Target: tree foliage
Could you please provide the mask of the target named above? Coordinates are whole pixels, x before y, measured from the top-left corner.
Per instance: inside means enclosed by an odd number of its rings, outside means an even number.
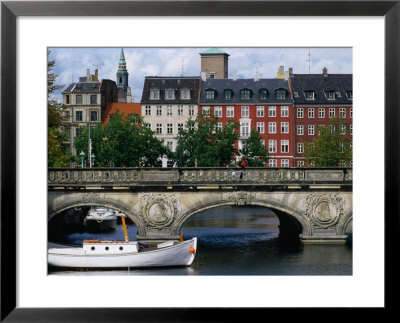
[[[317,128],[319,135],[311,142],[303,142],[304,146],[304,156],[306,159],[306,166],[325,167],[338,167],[349,166],[352,159],[352,141],[345,133],[342,127],[348,130],[349,125],[344,119],[338,118],[332,118],[329,126],[319,125]]]
[[[238,130],[239,126],[237,122],[229,121],[221,128],[218,127],[218,118],[208,117],[200,115],[194,120],[189,120],[186,124],[186,128],[181,131],[180,135],[176,138],[178,142],[175,158],[178,165],[185,167],[194,167],[197,160],[197,166],[202,167],[220,167],[230,163],[237,152],[235,146],[235,142],[238,138]]]
[[[241,148],[240,153],[246,157],[248,164],[248,166],[253,167],[263,167],[268,160],[269,156],[268,152],[266,149],[265,144],[263,144],[261,135],[259,133],[256,129],[252,129],[250,135],[248,139],[244,141],[242,149]]]
[[[95,165],[99,167],[108,167],[112,165],[116,167],[136,167],[140,166],[147,167],[161,167],[161,162],[160,158],[164,156],[171,156],[169,149],[159,140],[155,136],[153,131],[144,124],[142,118],[135,114],[131,114],[125,117],[117,111],[104,127],[99,124],[91,130],[92,153],[95,155]],[[87,160],[88,153],[88,141],[89,131],[88,127],[83,127],[79,136],[75,138],[75,147],[78,153],[83,151]]]
[[[67,146],[65,143],[68,139],[68,130],[69,130],[63,122],[63,112],[66,108],[61,104],[51,95],[56,91],[62,88],[63,86],[56,83],[57,76],[54,72],[55,60],[49,60],[50,51],[48,51],[48,62],[47,66],[48,72],[48,89],[47,87],[48,94],[47,98],[48,110],[48,167],[68,167],[74,159]]]

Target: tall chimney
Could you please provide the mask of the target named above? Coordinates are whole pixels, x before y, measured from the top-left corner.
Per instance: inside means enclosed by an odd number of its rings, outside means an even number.
[[[322,71],[322,75],[325,77],[329,76],[328,75],[328,71],[326,67],[324,67]]]
[[[233,81],[236,81],[237,79],[237,74],[238,73],[234,72],[233,77]]]
[[[259,75],[258,71],[255,72],[255,76],[254,81],[256,81],[254,82],[259,81]]]
[[[94,80],[92,80],[97,82],[98,80],[98,69],[95,70]]]
[[[91,78],[90,71],[90,69],[87,69],[87,82],[90,82]]]

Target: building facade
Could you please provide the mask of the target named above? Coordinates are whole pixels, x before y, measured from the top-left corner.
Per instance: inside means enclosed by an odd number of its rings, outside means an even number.
[[[240,150],[243,146],[243,142],[249,137],[252,129],[257,129],[263,139],[263,143],[267,147],[270,157],[268,164],[271,167],[289,167],[294,166],[294,130],[293,132],[294,118],[293,101],[291,95],[289,84],[287,79],[259,79],[257,73],[254,79],[210,79],[202,80],[201,91],[199,105],[199,113],[213,116],[218,118],[219,127],[223,127],[229,120],[237,121],[240,125],[240,134],[238,142],[236,144],[236,148]]]
[[[150,128],[156,133],[156,137],[164,142],[174,152],[177,145],[176,138],[182,128],[186,126],[186,123],[190,118],[195,119],[198,113],[198,106],[200,83],[200,77],[150,77],[145,77],[141,103],[141,115]]]
[[[329,126],[331,118],[338,117],[342,118],[347,122],[347,127],[343,126],[342,132],[352,139],[353,131],[353,125],[352,121],[353,117],[352,94],[352,74],[328,74],[328,70],[324,68],[321,74],[291,74],[289,80],[293,95],[295,117],[295,121],[293,129],[295,133],[295,141],[296,145],[294,154],[295,162],[294,166],[303,166],[305,162],[303,155],[304,149],[303,141],[310,142],[318,136],[317,127],[321,125]]]

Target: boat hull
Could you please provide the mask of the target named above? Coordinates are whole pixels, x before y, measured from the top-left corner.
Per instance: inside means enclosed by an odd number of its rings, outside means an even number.
[[[96,254],[90,255],[81,248],[52,248],[48,250],[48,261],[49,265],[59,267],[82,268],[121,268],[125,267],[132,268],[155,267],[186,266],[190,266],[194,259],[197,246],[197,237],[175,245],[154,250],[124,253]]]

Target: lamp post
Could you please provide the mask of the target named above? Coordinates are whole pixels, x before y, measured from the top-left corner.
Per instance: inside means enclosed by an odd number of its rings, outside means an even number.
[[[95,155],[93,152],[91,155],[91,160],[92,164],[91,167],[94,167],[95,161]]]
[[[82,150],[80,154],[79,154],[81,161],[81,168],[83,168],[83,165],[85,154]]]

